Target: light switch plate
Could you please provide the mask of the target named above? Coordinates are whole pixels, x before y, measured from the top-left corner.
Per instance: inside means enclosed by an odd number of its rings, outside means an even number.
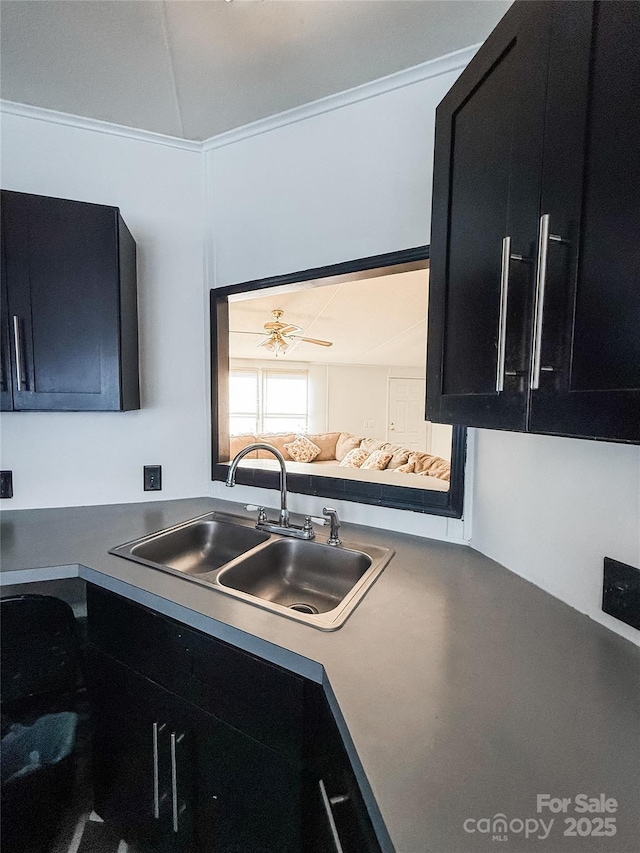
[[[162,467],[159,465],[148,466],[144,466],[144,491],[158,491],[162,489]]]

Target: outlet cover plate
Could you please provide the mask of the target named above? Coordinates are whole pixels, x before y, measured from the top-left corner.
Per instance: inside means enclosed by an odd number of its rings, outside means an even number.
[[[604,557],[604,576],[602,610],[640,631],[640,569],[607,557]]]

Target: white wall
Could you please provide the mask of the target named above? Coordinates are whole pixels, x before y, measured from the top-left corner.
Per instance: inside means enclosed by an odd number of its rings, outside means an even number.
[[[328,364],[327,422],[329,431],[343,431],[366,437],[386,439],[388,368],[375,365],[350,365]]]
[[[639,645],[640,632],[601,612],[603,557],[607,556],[640,567],[640,447],[484,430],[478,430],[474,481],[472,546]]]
[[[213,197],[211,227],[214,243],[215,270],[212,285],[221,286],[427,244],[429,237],[435,107],[459,75],[459,70],[446,73],[225,145],[207,152]]]
[[[430,210],[434,109],[459,72],[452,72],[251,137],[209,152],[209,175],[216,194],[210,218],[215,250],[215,284],[223,285],[428,243]],[[602,443],[481,431],[471,436],[472,450],[467,472],[466,528],[390,510],[344,505],[346,519],[439,537],[470,536],[473,515],[473,546],[636,643],[639,633],[600,612],[603,554],[639,565],[639,449]],[[257,495],[245,497],[259,503]]]
[[[3,502],[3,508],[15,508],[91,504],[192,496],[205,493],[208,483],[208,422],[205,385],[205,315],[203,309],[202,220],[202,157],[201,153],[4,113],[2,117],[2,186],[7,189],[118,206],[138,245],[138,268],[142,410],[128,413],[6,413],[2,415],[2,467],[14,470],[14,499]],[[146,494],[142,488],[142,465],[163,465],[163,491]]]

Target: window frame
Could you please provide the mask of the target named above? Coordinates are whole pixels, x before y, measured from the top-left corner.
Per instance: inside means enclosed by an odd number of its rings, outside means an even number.
[[[228,379],[229,363],[229,297],[269,289],[276,293],[295,288],[306,282],[312,287],[324,279],[326,283],[336,283],[425,268],[429,258],[429,245],[298,272],[240,283],[210,290],[211,382],[211,413],[212,481],[226,481],[230,464]],[[328,477],[317,474],[288,473],[288,491],[297,493],[454,518],[462,518],[463,513],[467,434],[466,427],[453,424],[450,489],[446,492]],[[236,472],[236,482],[241,485],[278,490],[279,485],[279,471],[240,466]]]

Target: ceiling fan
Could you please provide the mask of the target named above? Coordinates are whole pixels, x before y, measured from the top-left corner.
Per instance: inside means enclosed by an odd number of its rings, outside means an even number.
[[[271,313],[274,320],[263,324],[264,332],[232,330],[233,333],[260,335],[266,336],[265,340],[258,344],[258,348],[264,347],[268,351],[284,355],[289,346],[299,341],[327,347],[332,346],[332,342],[312,338],[294,333],[303,331],[301,327],[280,321],[284,312],[280,309],[274,309]]]

